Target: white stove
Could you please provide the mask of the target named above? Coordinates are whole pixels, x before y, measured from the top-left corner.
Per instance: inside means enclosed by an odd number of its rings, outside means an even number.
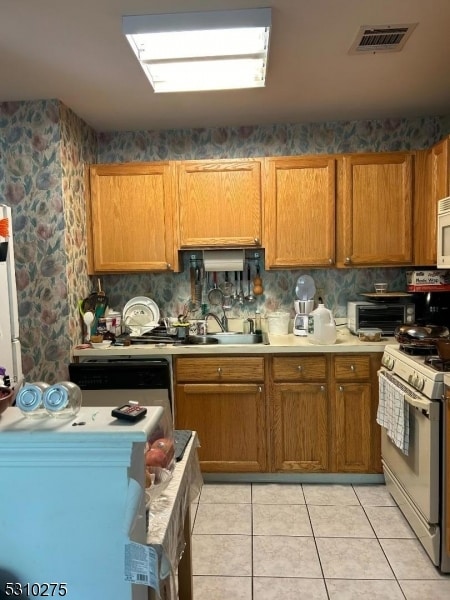
[[[425,354],[409,354],[417,350],[409,347],[404,349],[400,346],[385,346],[379,373],[380,380],[379,413],[383,418],[387,406],[389,415],[387,423],[381,417],[381,443],[383,470],[387,487],[434,564],[444,573],[450,573],[450,540],[448,523],[450,516],[446,507],[450,507],[450,499],[447,482],[450,476],[450,465],[446,464],[450,451],[450,421],[446,421],[445,415],[450,413],[444,393],[445,385],[449,385],[450,373],[439,369],[443,367],[432,353],[434,349],[420,351]]]
[[[397,377],[427,398],[434,400],[442,400],[445,373],[436,369],[430,364],[427,361],[436,359],[428,354],[422,355],[410,354],[402,350],[400,346],[386,346],[382,359],[382,364],[385,369]]]

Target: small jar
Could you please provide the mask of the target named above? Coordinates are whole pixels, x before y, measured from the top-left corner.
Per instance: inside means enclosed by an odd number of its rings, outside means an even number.
[[[98,319],[98,322],[96,331],[97,335],[103,335],[108,331],[107,320],[107,319],[103,317]]]
[[[35,382],[33,383],[26,383],[19,391],[16,397],[16,405],[21,411],[23,415],[29,418],[40,418],[48,416],[44,407],[43,398],[45,391],[51,386],[44,382]]]
[[[63,381],[49,387],[45,392],[43,398],[44,407],[48,415],[58,418],[67,418],[77,415],[81,407],[82,401],[82,392],[78,385],[72,382]]]

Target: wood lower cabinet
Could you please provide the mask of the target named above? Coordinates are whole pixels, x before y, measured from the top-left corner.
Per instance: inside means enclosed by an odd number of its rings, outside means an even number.
[[[338,183],[338,266],[379,266],[409,265],[413,262],[412,239],[413,209],[413,153],[400,153],[389,153],[355,154],[344,156],[340,159]]]
[[[335,386],[333,409],[333,421],[335,429],[333,458],[335,462],[335,472],[369,472],[371,465],[371,446],[370,407],[371,387],[370,383],[365,384],[343,383]]]
[[[380,427],[375,423],[378,400],[378,385],[377,376],[381,355],[375,354],[354,355],[350,354],[325,354],[321,355],[272,357],[272,390],[270,402],[270,415],[272,470],[290,472],[330,472],[381,473]]]
[[[333,359],[334,377],[333,396],[331,400],[331,416],[333,423],[332,464],[333,471],[340,472],[368,473],[373,472],[377,473],[382,472],[381,463],[381,434],[380,427],[376,422],[376,415],[378,403],[378,388],[377,371],[380,365],[380,356],[373,354],[365,355],[335,355]]]
[[[88,231],[88,256],[90,273],[178,271],[178,260],[173,233],[173,166],[168,162],[147,163],[99,164],[90,166],[89,189],[90,193],[87,199]]]
[[[329,471],[329,426],[328,393],[326,385],[314,383],[275,383],[273,387],[271,424],[272,428],[272,465],[274,471],[321,472]]]
[[[262,239],[261,159],[239,159],[238,160],[184,161],[177,162],[178,195],[177,214],[179,233],[180,248],[219,247],[261,247]]]
[[[211,357],[177,358],[175,364],[176,397],[175,420],[177,429],[192,429],[198,432],[200,443],[199,456],[202,472],[263,472],[267,470],[267,451],[266,410],[264,376],[264,357],[228,357]]]
[[[272,357],[272,389],[270,404],[270,418],[272,437],[271,441],[272,453],[272,469],[276,471],[325,472],[329,470],[329,420],[327,380],[327,360],[325,355],[299,356]]]
[[[336,157],[324,156],[294,157],[266,158],[264,182],[265,230],[264,237],[266,250],[265,255],[265,268],[285,268],[331,266],[335,265],[335,226],[336,182]]]
[[[199,455],[202,472],[359,473],[381,473],[381,439],[380,428],[376,423],[378,399],[378,384],[377,373],[381,360],[381,354],[375,353],[362,354],[301,354],[296,355],[252,356],[179,357],[175,361],[175,424],[178,429],[195,429],[199,434],[200,444]]]

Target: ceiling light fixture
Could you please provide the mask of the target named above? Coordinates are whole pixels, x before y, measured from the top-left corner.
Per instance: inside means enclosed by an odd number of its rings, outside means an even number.
[[[122,21],[122,29],[139,61],[155,92],[179,92],[261,87],[265,86],[265,80],[271,21],[271,8],[258,8],[254,9],[150,15],[123,16]]]

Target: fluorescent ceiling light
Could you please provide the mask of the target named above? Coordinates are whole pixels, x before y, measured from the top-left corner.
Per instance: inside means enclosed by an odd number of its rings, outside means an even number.
[[[156,92],[167,92],[264,87],[271,20],[271,9],[267,8],[242,10],[201,12],[155,15],[123,16],[123,32],[126,36],[144,71]]]

